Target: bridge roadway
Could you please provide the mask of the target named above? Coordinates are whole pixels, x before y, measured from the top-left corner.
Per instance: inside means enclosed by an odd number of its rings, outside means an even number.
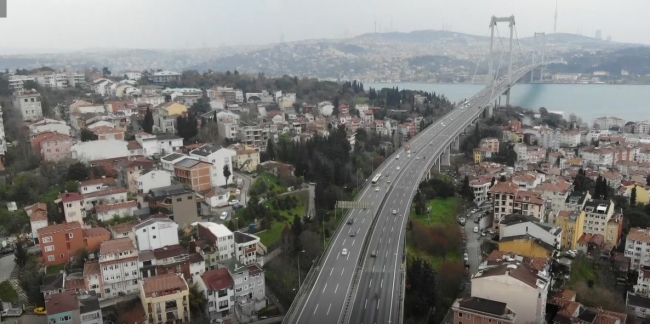
[[[448,149],[453,140],[458,140],[458,135],[480,115],[483,109],[509,88],[508,79],[500,78],[469,99],[467,104],[462,104],[421,132],[409,142],[411,151],[410,158],[404,147],[400,148],[377,169],[383,176],[377,186],[365,186],[357,200],[371,202],[372,209],[365,210],[352,210],[346,217],[356,219],[352,225],[344,225],[334,236],[321,260],[323,260],[314,284],[309,293],[294,301],[295,312],[288,314],[283,323],[304,323],[315,324],[346,323],[374,324],[379,323],[400,323],[400,273],[403,269],[405,224],[408,220],[412,198],[419,183],[432,165],[438,163],[438,157]],[[530,65],[513,72],[513,83],[538,65]],[[354,274],[360,258],[363,262],[363,268],[356,278]],[[369,233],[373,217],[378,217],[373,232]],[[365,255],[361,255],[364,241],[369,239]],[[346,314],[345,307],[349,297],[351,302]],[[352,290],[353,278],[359,283]],[[347,255],[342,254],[343,249],[347,249]],[[374,250],[376,256],[371,255]]]

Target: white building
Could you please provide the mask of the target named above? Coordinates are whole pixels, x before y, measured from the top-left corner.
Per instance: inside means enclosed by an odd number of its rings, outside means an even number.
[[[529,235],[542,242],[557,249],[560,249],[561,241],[561,228],[540,222],[536,217],[516,214],[511,214],[513,215],[506,216],[500,223],[499,229],[500,239]]]
[[[151,79],[152,82],[159,84],[163,84],[178,81],[180,81],[181,74],[177,72],[169,71],[160,71],[152,74]]]
[[[117,85],[116,83],[108,79],[99,78],[101,79],[94,80],[92,83],[92,88],[94,92],[102,96],[110,96],[115,95],[116,91]]]
[[[126,76],[126,79],[131,80],[137,81],[141,79],[142,77],[142,73],[137,71],[129,71],[124,73],[124,76]]]
[[[519,263],[509,264],[503,263],[496,266],[479,269],[478,273],[472,276],[471,283],[471,296],[502,302],[507,304],[517,315],[517,323],[544,323],[545,317],[546,303],[550,281],[546,271],[536,271],[527,267],[526,265]]]
[[[488,200],[488,192],[490,188],[491,182],[492,184],[492,179],[488,177],[480,177],[480,178],[470,181],[470,187],[474,194],[474,203],[479,206]]]
[[[236,155],[236,151],[211,144],[207,144],[189,152],[190,157],[198,158],[198,160],[212,164],[211,175],[212,186],[224,186],[228,183],[232,183],[233,166],[232,162]],[[226,165],[231,173],[230,178],[226,179],[223,172]]]
[[[580,131],[564,131],[560,133],[560,145],[564,147],[577,147],[581,142],[581,136],[582,136]]]
[[[237,139],[238,135],[239,125],[239,116],[230,112],[222,111],[217,113],[217,125],[218,131],[220,136],[232,140]]]
[[[646,294],[646,296],[638,294],[632,293],[628,291],[627,293],[626,304],[628,312],[633,314],[637,320],[650,318],[650,299]],[[640,271],[639,270],[640,274],[644,271]]]
[[[115,180],[112,178],[107,178],[103,177],[103,178],[94,179],[81,181],[78,182],[78,189],[79,193],[84,194],[88,194],[101,191],[106,190],[117,185]]]
[[[71,127],[67,125],[65,121],[50,119],[47,118],[25,125],[29,128],[30,136],[35,136],[38,134],[46,132],[53,132],[69,136],[71,136]]]
[[[104,298],[118,297],[123,294],[137,294],[139,291],[138,280],[139,276],[138,271],[138,252],[130,238],[120,238],[107,241],[100,243],[99,262],[104,291],[101,293]]]
[[[172,153],[167,155],[166,155],[161,158],[162,165],[162,169],[168,172],[172,175],[176,174],[175,173],[175,169],[174,165],[178,162],[189,157],[185,154],[179,153]]]
[[[513,149],[517,155],[517,159],[520,161],[526,161],[528,160],[528,156],[527,151],[528,153],[528,147],[526,144],[518,143],[514,145]]]
[[[151,189],[169,186],[171,185],[171,174],[167,172],[158,170],[149,170],[141,173],[135,180],[137,184],[138,194],[147,194]]]
[[[254,235],[242,232],[236,231],[234,232],[235,250],[235,260],[240,263],[244,265],[252,264],[258,262],[257,257],[257,249],[260,242],[260,238]]]
[[[130,156],[130,150],[127,148],[128,142],[115,140],[95,140],[97,141],[83,142],[78,142],[70,148],[72,158],[84,162]]]
[[[21,93],[15,94],[13,101],[13,106],[19,109],[21,113],[22,121],[34,121],[43,118],[40,94],[34,90],[26,90]]]
[[[593,128],[603,130],[608,130],[613,127],[617,127],[621,129],[625,126],[626,121],[620,118],[607,116],[605,117],[595,118],[593,124]]]
[[[210,314],[210,320],[216,320],[221,318],[228,314],[233,306],[235,305],[234,300],[234,281],[227,268],[221,268],[219,269],[206,271],[206,272],[199,276],[194,276],[193,281],[198,285],[198,290],[202,292],[207,301],[205,313]]]
[[[117,216],[120,217],[126,217],[133,216],[134,212],[138,209],[136,201],[132,200],[133,201],[128,201],[116,203],[108,204],[100,204],[95,206],[95,211],[98,219],[104,222],[112,220]]]
[[[5,131],[4,127],[3,116],[2,108],[0,105],[0,155],[4,156],[7,150],[7,147],[5,137]]]
[[[590,234],[600,234],[605,237],[609,236],[606,234],[607,224],[613,216],[615,206],[612,200],[589,199],[591,200],[586,201],[583,209],[585,213],[585,219],[583,229],[583,233]]]
[[[9,75],[8,78],[9,85],[9,89],[12,91],[20,91],[24,90],[23,85],[25,81],[32,81],[36,82],[34,76],[24,75]]]
[[[137,97],[133,99],[134,104],[149,104],[153,106],[151,107],[156,107],[165,103],[165,97],[161,95],[142,95],[144,96]]]
[[[139,143],[143,150],[143,155],[150,157],[154,155],[163,155],[175,152],[183,146],[183,138],[180,137],[173,134],[164,134],[154,135],[143,132],[135,134],[135,140]]]
[[[635,156],[634,160],[637,162],[650,162],[650,150],[639,150],[635,155]]]
[[[48,226],[47,211],[47,205],[44,203],[38,203],[25,207],[24,209],[27,215],[30,219],[30,223],[32,232],[32,237],[35,241],[36,244],[38,244],[38,229],[43,228]]]
[[[219,260],[227,260],[232,259],[235,255],[235,246],[234,234],[226,226],[211,222],[199,222],[197,230],[199,237],[208,237],[216,246],[219,256]]]
[[[641,266],[645,266],[650,265],[650,229],[636,228],[630,228],[629,232],[626,238],[625,247],[625,256],[631,259],[630,269],[637,269]]]
[[[133,227],[133,231],[135,234],[137,247],[139,251],[152,250],[167,246],[179,244],[178,233],[178,225],[172,220],[168,218],[151,218]]]

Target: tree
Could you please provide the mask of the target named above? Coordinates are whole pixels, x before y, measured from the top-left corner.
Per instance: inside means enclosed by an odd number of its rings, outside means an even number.
[[[94,141],[98,139],[98,136],[89,130],[85,128],[83,129],[82,129],[80,133],[81,141],[83,142]]]
[[[151,134],[153,133],[153,129],[154,123],[153,115],[149,107],[148,107],[145,114],[142,125],[144,132]]]
[[[194,112],[190,111],[186,116],[181,116],[177,117],[177,131],[178,135],[182,137],[187,141],[193,138],[197,135],[199,130],[198,127],[198,120]]]
[[[232,174],[230,169],[228,165],[226,163],[223,168],[223,174],[226,180],[226,185],[228,184],[228,180],[231,175]]]
[[[204,294],[199,290],[198,285],[195,283],[189,287],[189,296],[190,312],[193,322],[197,322],[205,320],[205,312],[207,301]]]
[[[14,254],[15,258],[14,262],[15,261],[16,265],[22,268],[27,264],[29,257],[28,252],[24,245],[22,241],[18,240],[20,241],[16,241]]]
[[[28,81],[24,81],[23,86],[24,89],[31,89],[38,90],[40,89],[38,85],[35,81],[31,80],[26,80]]]
[[[465,176],[460,192],[463,197],[468,200],[473,200],[474,198],[474,194],[470,186],[469,181],[469,177],[467,176]]]
[[[636,185],[632,188],[630,198],[630,206],[634,207],[636,205],[637,195],[637,190]]]
[[[102,69],[102,73],[104,77],[110,76],[111,75],[111,71],[107,68],[109,67],[103,67]]]
[[[267,142],[267,148],[266,152],[270,160],[274,160],[276,159],[275,144],[272,138],[269,138]]]
[[[200,98],[189,108],[192,109],[195,113],[202,114],[208,112],[212,109],[210,105],[209,100],[207,97],[204,96]]]
[[[302,245],[300,241],[300,236],[303,231],[303,224],[302,220],[300,216],[296,215],[292,224],[291,229],[291,230],[294,237],[293,243],[294,241],[294,247],[296,252],[300,251],[302,249]]]
[[[507,181],[507,179],[505,175],[501,175],[499,178],[499,182],[503,182]]]
[[[649,174],[646,178],[646,185],[650,186],[650,176]]]
[[[90,171],[86,165],[80,162],[76,162],[76,163],[71,164],[68,169],[67,180],[82,181],[88,179],[90,174]]]
[[[490,189],[491,188],[494,186],[496,179],[495,177],[492,177],[490,185]]]

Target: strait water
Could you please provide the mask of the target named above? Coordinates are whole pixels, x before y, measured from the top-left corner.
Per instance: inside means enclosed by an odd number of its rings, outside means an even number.
[[[605,116],[615,116],[630,121],[650,120],[650,85],[619,85],[597,84],[517,84],[512,88],[511,99],[511,105],[515,105],[533,109],[544,107],[550,111],[561,111],[567,120],[572,113],[583,119],[586,123],[591,124],[594,118]],[[403,83],[381,83],[363,84],[366,89],[372,87],[376,89],[398,87],[399,89],[418,90],[443,94],[453,102],[457,102],[470,97],[480,91],[486,85],[478,84],[410,83],[405,82]],[[505,97],[501,97],[501,103],[505,105]]]

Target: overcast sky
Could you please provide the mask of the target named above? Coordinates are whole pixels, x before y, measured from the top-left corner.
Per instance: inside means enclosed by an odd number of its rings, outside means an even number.
[[[343,38],[374,31],[376,20],[378,31],[389,30],[403,32],[425,29],[442,29],[445,24],[450,30],[487,36],[490,15],[505,16],[516,15],[518,37],[530,36],[535,32],[552,33],[555,7],[554,0],[264,0],[8,0],[8,18],[0,19],[0,31],[3,36],[0,45],[0,52],[77,50],[91,48],[150,48],[154,49],[215,47],[221,45],[253,45],[318,38]],[[650,20],[646,17],[650,9],[650,0],[559,0],[557,32],[576,33],[581,30],[583,35],[593,37],[596,30],[601,28],[603,39],[609,35],[616,41],[649,44],[650,40]],[[500,28],[505,35],[506,25]]]

